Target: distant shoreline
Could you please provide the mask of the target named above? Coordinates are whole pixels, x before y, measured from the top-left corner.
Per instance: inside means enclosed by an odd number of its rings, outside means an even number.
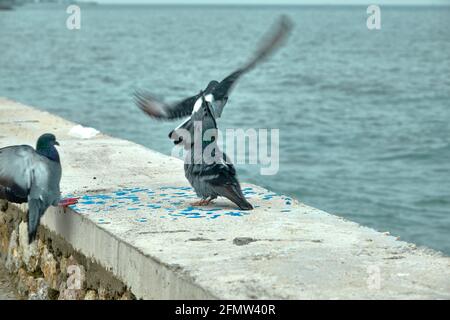
[[[72,3],[52,3],[48,2],[44,3],[27,3],[22,6],[47,6],[58,5],[56,6],[74,4],[82,6],[84,5],[95,6],[113,6],[117,7],[128,6],[155,7],[184,7],[188,8],[205,7],[243,8],[295,8],[299,7],[304,8],[353,8],[367,7],[367,4],[242,4],[238,3],[232,4],[220,4],[200,3],[196,4],[172,3],[101,3],[94,1],[75,1]],[[417,8],[432,7],[436,8],[443,7],[447,8],[450,7],[450,3],[448,4],[379,4],[380,7],[401,8]]]
[[[139,3],[118,3],[78,2],[77,4],[81,5],[86,4],[94,4],[104,6],[141,6],[164,7],[240,7],[238,8],[247,7],[269,7],[273,8],[282,7],[309,7],[313,8],[334,7],[342,8],[349,7],[367,7],[367,4],[344,4],[340,5],[334,4],[238,4],[240,3],[232,4],[210,4],[206,3],[192,4],[179,4],[163,3],[159,4],[155,3],[151,4]],[[417,7],[421,8],[426,7],[450,7],[450,3],[448,4],[380,4],[379,7]]]

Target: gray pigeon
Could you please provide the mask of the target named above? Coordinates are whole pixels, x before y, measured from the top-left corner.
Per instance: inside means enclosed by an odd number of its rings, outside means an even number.
[[[67,199],[60,203],[60,190],[59,186],[62,172],[59,155],[55,145],[59,145],[54,135],[49,133],[41,135],[37,141],[36,150],[27,145],[12,146],[0,148],[0,199],[5,199],[10,202],[19,203],[28,202],[28,235],[30,244],[36,237],[37,229],[40,223],[40,219],[50,205],[56,206],[59,205],[65,206],[76,203],[76,199],[73,198]]]
[[[210,103],[211,112],[214,118],[220,118],[224,107],[237,80],[244,74],[251,70],[260,62],[269,56],[282,45],[292,27],[292,24],[289,18],[285,16],[281,16],[275,29],[271,31],[257,51],[254,57],[245,65],[232,73],[220,82],[214,80],[209,83],[205,90],[198,94],[185,99],[178,103],[169,105],[159,101],[150,94],[142,91],[137,91],[134,96],[136,104],[147,114],[153,118],[161,120],[171,120],[189,116],[194,112],[194,107],[196,103],[201,98],[202,93]],[[177,144],[182,141],[182,137],[177,135],[177,129],[183,129],[190,130],[192,125],[191,117],[182,122],[177,128],[169,133],[169,137]]]
[[[247,201],[243,194],[237,177],[235,168],[226,155],[219,148],[217,144],[217,127],[215,118],[212,111],[211,102],[207,101],[203,93],[201,93],[201,105],[196,107],[192,115],[193,129],[198,131],[198,125],[201,124],[200,131],[200,136],[204,137],[206,131],[211,130],[211,141],[206,141],[202,138],[201,144],[201,148],[196,148],[195,143],[199,143],[193,140],[186,154],[184,168],[186,177],[201,200],[192,205],[207,205],[210,201],[215,199],[219,196],[225,197],[234,203],[242,210],[249,210],[253,209],[252,205]],[[189,132],[193,136],[193,131]]]

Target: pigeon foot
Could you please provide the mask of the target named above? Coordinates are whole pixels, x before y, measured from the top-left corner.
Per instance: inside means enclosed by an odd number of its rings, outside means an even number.
[[[67,199],[62,199],[59,203],[58,205],[62,207],[69,207],[67,206],[72,205],[78,203],[78,199],[80,198],[65,198]]]
[[[201,199],[201,200],[191,203],[192,206],[204,206],[208,205],[211,201],[211,199]]]

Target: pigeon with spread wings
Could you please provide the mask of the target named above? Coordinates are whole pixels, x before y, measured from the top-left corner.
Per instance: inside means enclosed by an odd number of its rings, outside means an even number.
[[[167,104],[157,99],[152,95],[143,91],[139,91],[135,92],[134,97],[135,103],[148,115],[153,118],[161,120],[172,120],[190,116],[194,111],[194,105],[201,98],[203,94],[210,103],[212,115],[216,118],[220,118],[224,107],[228,100],[230,94],[238,79],[244,74],[251,70],[260,62],[264,60],[278,49],[283,43],[292,27],[292,23],[287,16],[281,16],[274,29],[271,30],[262,44],[256,52],[255,56],[246,64],[219,82],[215,80],[211,81],[206,88],[199,93],[174,104]],[[181,128],[188,130],[192,124],[189,117],[179,126],[168,135],[176,144],[180,143],[180,137],[176,134],[176,130]]]
[[[185,158],[184,170],[186,178],[194,189],[196,194],[202,199],[192,204],[200,206],[209,204],[210,202],[220,196],[227,198],[238,206],[242,210],[252,210],[253,206],[248,202],[243,194],[234,166],[224,152],[220,150],[217,144],[217,126],[216,121],[212,113],[211,103],[205,99],[205,95],[201,95],[200,99],[194,108],[192,118],[195,123],[190,133],[192,135],[194,131],[199,130],[202,137],[209,131],[210,137],[209,141],[204,140],[200,142],[192,141]],[[200,143],[201,147],[196,148],[195,143]]]

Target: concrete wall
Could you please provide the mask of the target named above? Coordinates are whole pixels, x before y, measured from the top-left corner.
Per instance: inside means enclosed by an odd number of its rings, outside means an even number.
[[[74,249],[65,239],[46,228],[41,228],[39,239],[29,246],[27,235],[26,215],[27,205],[12,205],[0,199],[0,261],[11,276],[19,297],[38,300],[49,299],[131,299],[135,298],[126,285],[118,279],[114,275],[92,259],[87,259],[84,254]]]
[[[61,143],[60,152],[63,165],[62,191],[65,196],[81,196],[79,204],[65,211],[59,208],[52,208],[47,211],[39,234],[41,247],[50,247],[53,255],[68,259],[77,254],[76,263],[84,268],[88,279],[79,298],[88,291],[96,298],[108,291],[109,298],[180,299],[345,299],[352,298],[385,299],[450,298],[450,258],[432,250],[401,241],[393,236],[373,230],[305,205],[294,199],[274,193],[254,185],[243,184],[244,192],[256,209],[249,212],[241,211],[225,199],[219,199],[208,208],[194,208],[189,205],[196,198],[184,177],[182,162],[155,152],[133,143],[99,134],[91,139],[81,139],[69,133],[75,124],[52,115],[5,99],[0,99],[0,146],[26,143],[34,145],[37,137],[44,132],[53,132]],[[20,221],[24,218],[18,213],[13,223],[8,224],[4,245],[11,247],[13,233],[20,234]],[[65,273],[64,267],[68,264],[57,261],[57,273]],[[98,268],[90,269],[90,265],[99,266],[104,272],[97,280],[90,274],[101,273]],[[65,287],[56,289],[55,295],[60,296]],[[8,208],[20,208],[10,204]]]

